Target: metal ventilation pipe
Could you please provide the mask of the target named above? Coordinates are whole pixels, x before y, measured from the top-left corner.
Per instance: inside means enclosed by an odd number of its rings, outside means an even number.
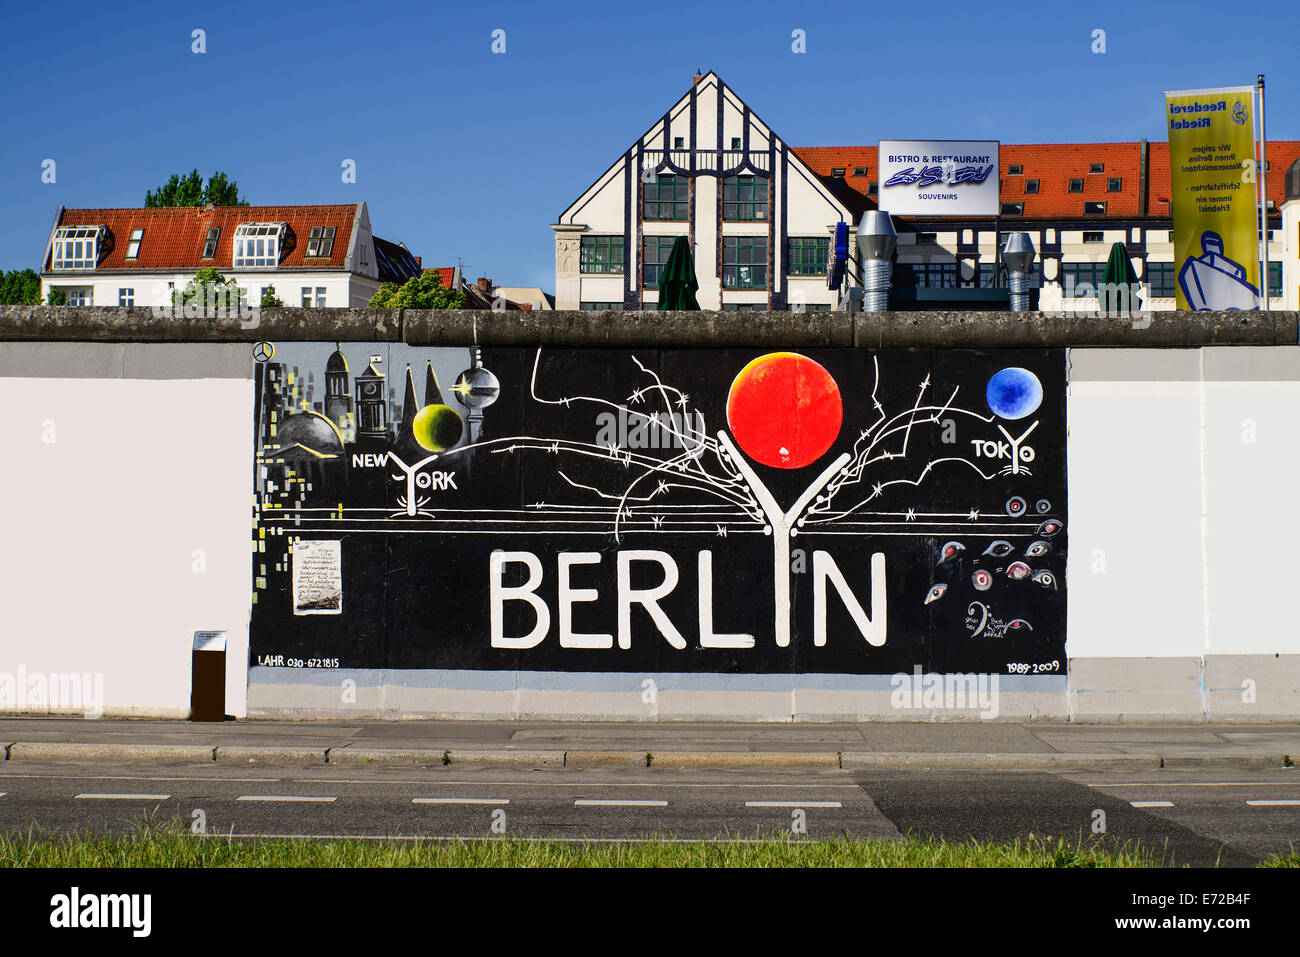
[[[1002,256],[1003,260],[1007,265],[1009,274],[1010,308],[1013,312],[1028,311],[1029,305],[1030,273],[1035,257],[1036,251],[1030,235],[1024,231],[1009,234]]]
[[[857,229],[856,240],[861,262],[864,292],[863,311],[876,312],[887,310],[891,278],[891,258],[896,247],[897,237],[888,212],[873,210],[864,213]]]

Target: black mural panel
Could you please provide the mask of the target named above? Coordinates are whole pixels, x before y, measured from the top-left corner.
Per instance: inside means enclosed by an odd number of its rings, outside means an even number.
[[[649,672],[891,674],[910,671],[1064,674],[1066,513],[1065,356],[1063,350],[810,350],[802,354],[753,350],[632,350],[419,348],[384,344],[262,344],[256,375],[253,663],[294,667]]]

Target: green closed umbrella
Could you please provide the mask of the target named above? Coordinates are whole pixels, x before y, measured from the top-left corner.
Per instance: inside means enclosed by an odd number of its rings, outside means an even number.
[[[1102,284],[1112,289],[1120,285],[1126,286],[1131,292],[1129,297],[1117,296],[1108,309],[1106,303],[1098,302],[1108,312],[1111,308],[1118,310],[1121,302],[1128,302],[1130,311],[1137,311],[1140,307],[1140,299],[1136,294],[1138,279],[1124,243],[1116,242],[1112,246],[1103,275]]]
[[[698,284],[689,245],[686,237],[677,237],[663,269],[659,283],[658,310],[700,310],[695,294],[698,289]]]

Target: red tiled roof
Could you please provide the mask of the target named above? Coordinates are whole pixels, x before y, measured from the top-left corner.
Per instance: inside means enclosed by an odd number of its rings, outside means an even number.
[[[183,207],[144,209],[64,209],[58,226],[107,226],[112,236],[112,248],[102,256],[96,270],[196,270],[207,267],[232,270],[234,234],[239,223],[264,222],[287,222],[292,238],[292,247],[282,253],[278,269],[342,269],[346,258],[358,205],[313,206]],[[336,230],[330,258],[305,258],[312,226],[334,226]],[[214,227],[220,230],[214,258],[201,259],[208,229]],[[125,257],[133,229],[144,229],[137,259],[128,261]],[[42,270],[49,271],[51,250],[47,250]]]
[[[1106,218],[1138,218],[1141,214],[1139,195],[1141,155],[1140,142],[1083,144],[1001,144],[1000,151],[1001,202],[1023,203],[1025,219],[1084,219],[1084,202],[1106,201]],[[795,148],[795,153],[854,212],[876,208],[875,198],[868,195],[868,184],[879,179],[876,146]],[[1168,143],[1151,141],[1148,148],[1147,217],[1168,218],[1171,193]],[[1277,141],[1268,143],[1269,173],[1268,196],[1279,207],[1285,198],[1285,172],[1300,156],[1300,141]],[[1081,194],[1067,191],[1071,177],[1084,180]],[[1025,194],[1025,180],[1038,179],[1039,193]],[[1108,180],[1118,177],[1122,183],[1118,193],[1108,192]],[[1008,168],[1015,163],[1023,166],[1023,174],[1009,175]],[[1103,163],[1103,173],[1088,173],[1092,163]],[[845,168],[843,179],[831,177],[834,168]],[[852,175],[858,167],[865,167],[868,175],[860,177]]]

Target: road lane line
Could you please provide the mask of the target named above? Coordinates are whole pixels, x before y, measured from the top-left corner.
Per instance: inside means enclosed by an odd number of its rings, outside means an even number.
[[[623,788],[732,788],[767,789],[797,788],[808,789],[825,788],[859,790],[858,784],[807,783],[786,783],[748,782],[744,783],[658,782],[649,781],[617,782],[562,781],[548,782],[526,781],[482,781],[468,780],[430,781],[425,779],[407,780],[349,779],[294,779],[298,783],[357,784],[399,784],[426,787],[462,786],[523,788],[528,787],[566,787],[572,789],[579,783],[583,788],[598,787]]]
[[[574,801],[574,806],[585,807],[603,807],[607,806],[630,807],[667,807],[669,803],[665,800],[621,800],[611,799],[607,800],[595,799],[578,799]]]
[[[1085,783],[1085,786],[1095,788],[1135,787],[1224,787],[1271,787],[1300,786],[1300,779],[1291,781],[1263,782],[1136,782],[1110,783]]]
[[[1129,801],[1130,805],[1135,808],[1146,808],[1169,807],[1174,807],[1174,803],[1167,801]]]
[[[510,799],[478,798],[467,798],[448,797],[444,798],[414,798],[411,803],[418,804],[443,805],[506,805],[510,803]]]
[[[803,802],[793,801],[747,801],[744,806],[754,808],[842,808],[841,802],[835,801],[807,801]]]
[[[303,802],[328,803],[336,801],[338,797],[330,796],[301,796],[279,795],[241,795],[235,800],[240,801],[267,802]]]
[[[170,798],[169,794],[116,793],[115,793],[83,793],[75,795],[75,799],[109,799],[132,800],[166,800]]]
[[[1300,806],[1300,800],[1246,800],[1248,806],[1260,807],[1275,806]]]

